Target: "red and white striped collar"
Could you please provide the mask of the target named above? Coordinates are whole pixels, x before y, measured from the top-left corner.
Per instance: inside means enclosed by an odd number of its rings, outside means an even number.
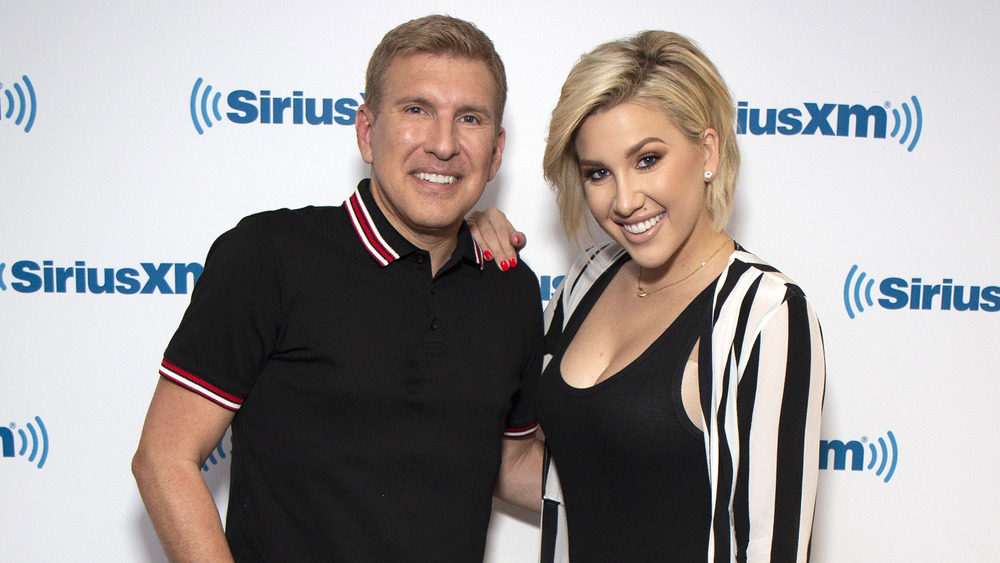
[[[364,179],[344,204],[359,240],[373,258],[383,267],[404,256],[419,249],[404,237],[391,225],[375,202],[370,190],[370,179]],[[474,261],[481,269],[486,265],[482,250],[472,237],[466,225],[463,222],[458,235],[458,243],[464,258]]]

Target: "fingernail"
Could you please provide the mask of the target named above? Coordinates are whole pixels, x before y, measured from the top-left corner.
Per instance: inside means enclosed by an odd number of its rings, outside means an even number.
[[[517,263],[516,257],[510,259],[510,268],[512,268],[516,267]]]
[[[520,244],[520,239],[519,235],[514,235],[514,238],[515,244]]]
[[[487,250],[486,250],[483,255],[486,260],[492,260],[493,258],[493,256],[491,252]]]
[[[500,267],[502,271],[507,271],[509,268],[507,261],[501,261],[500,263]]]

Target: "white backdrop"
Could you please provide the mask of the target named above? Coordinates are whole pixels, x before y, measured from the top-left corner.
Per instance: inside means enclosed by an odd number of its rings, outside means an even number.
[[[1000,551],[1000,493],[989,477],[1000,461],[995,350],[1000,304],[1000,268],[986,252],[1000,244],[998,166],[991,139],[1000,126],[994,95],[1000,83],[1000,5],[995,2],[705,2],[641,1],[507,2],[414,0],[406,3],[252,2],[90,3],[1,0],[0,10],[0,270],[0,561],[161,561],[163,557],[128,470],[163,350],[185,307],[193,275],[175,279],[175,271],[201,263],[212,240],[247,214],[270,208],[341,203],[364,174],[350,123],[361,96],[365,63],[384,32],[402,21],[436,11],[472,20],[491,36],[507,65],[510,85],[504,165],[481,203],[501,205],[530,238],[523,258],[540,275],[543,298],[574,255],[558,227],[553,197],[541,179],[540,163],[548,117],[563,79],[577,56],[601,42],[655,27],[694,37],[719,66],[746,114],[747,130],[740,138],[744,161],[731,231],[744,246],[785,271],[805,288],[821,315],[827,349],[828,381],[823,432],[828,459],[821,476],[813,546],[815,561],[989,561]],[[488,562],[533,561],[538,531],[532,515],[498,507],[491,530]],[[332,104],[331,124],[297,124],[290,109],[281,123],[266,123],[246,94]],[[224,508],[228,460],[220,457],[204,473]],[[863,135],[848,114],[852,105],[872,114]],[[115,292],[99,294],[109,270]]]

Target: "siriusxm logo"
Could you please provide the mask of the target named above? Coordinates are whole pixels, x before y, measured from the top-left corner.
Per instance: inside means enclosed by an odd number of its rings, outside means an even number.
[[[346,97],[337,99],[305,97],[303,91],[296,90],[288,97],[273,96],[270,90],[254,91],[241,89],[231,91],[225,99],[230,111],[225,114],[225,118],[234,123],[243,124],[258,122],[262,124],[281,124],[285,123],[319,125],[354,125],[356,110],[363,102],[364,94],[359,94],[360,100]],[[199,77],[195,82],[191,92],[189,108],[192,121],[198,134],[204,134],[205,128],[211,128],[215,122],[221,122],[224,118],[220,110],[222,92],[216,91]]]
[[[0,449],[3,458],[10,458],[27,456],[27,461],[35,465],[40,469],[44,466],[48,456],[49,444],[47,431],[41,418],[37,416],[33,419],[37,425],[37,430],[35,425],[30,422],[24,425],[24,428],[19,428],[13,421],[6,426],[0,426]]]
[[[878,447],[866,437],[856,440],[845,442],[838,440],[821,440],[820,449],[819,470],[830,470],[830,454],[833,453],[833,465],[832,469],[842,471],[848,469],[847,458],[850,453],[850,467],[851,471],[874,470],[876,476],[882,477],[884,482],[888,484],[896,469],[898,458],[898,446],[893,433],[889,430],[886,434],[889,441],[881,437],[877,438]],[[868,463],[865,467],[865,444],[869,453]]]
[[[0,117],[0,121],[13,119],[16,126],[23,127],[26,133],[31,131],[36,115],[36,95],[32,83],[25,74],[22,78],[24,86],[16,82],[8,89],[0,82]]]
[[[906,101],[900,105],[902,113],[888,101],[881,105],[865,106],[861,104],[803,103],[802,107],[774,108],[752,108],[747,101],[739,101],[737,105],[737,133],[756,135],[814,135],[867,138],[871,128],[871,137],[882,139],[886,138],[891,109],[892,123],[891,138],[897,138],[900,145],[908,144],[907,150],[912,152],[919,141],[922,127],[922,109],[916,96],[911,96],[913,110]]]
[[[540,292],[541,301],[549,301],[564,279],[564,276],[560,275],[556,276],[544,275],[539,278]]]
[[[223,436],[218,443],[216,447],[209,455],[206,461],[202,467],[202,472],[207,472],[214,467],[218,465],[230,455],[232,451],[232,443],[231,428]]]
[[[44,293],[139,294],[186,294],[201,275],[204,267],[198,263],[139,263],[140,268],[101,268],[87,267],[85,261],[75,261],[73,266],[56,266],[52,260],[42,261],[41,266],[37,261],[21,260],[11,264],[8,283],[5,263],[0,263],[0,291],[12,290],[19,293],[35,293],[40,291]]]
[[[995,312],[1000,310],[1000,286],[995,285],[983,286],[977,285],[967,286],[954,284],[953,278],[944,278],[940,284],[928,284],[916,276],[908,280],[898,277],[888,277],[879,282],[879,292],[883,296],[876,301],[882,308],[893,310],[908,308],[914,310],[943,310]],[[850,318],[854,319],[857,313],[865,312],[865,306],[874,307],[876,302],[871,295],[875,285],[875,279],[867,277],[865,271],[858,274],[859,268],[855,264],[850,270],[845,280],[843,295],[845,307]]]

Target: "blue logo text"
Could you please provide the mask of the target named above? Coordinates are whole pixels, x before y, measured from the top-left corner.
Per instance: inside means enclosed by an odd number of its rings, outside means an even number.
[[[11,289],[19,293],[42,293],[141,294],[187,294],[202,273],[204,267],[198,263],[140,263],[138,268],[102,268],[88,267],[85,261],[75,261],[73,266],[57,266],[50,260],[39,262],[28,260],[21,260],[11,264],[9,274],[12,281],[8,284],[3,281],[6,264],[0,263],[0,291]]]
[[[540,296],[543,301],[549,301],[564,279],[564,276],[560,275],[556,276],[542,275],[539,280],[540,290]]]
[[[881,297],[876,300],[872,295],[876,282],[875,278],[869,278],[865,272],[860,272],[858,266],[854,265],[850,270],[845,280],[843,297],[846,310],[850,318],[854,318],[867,307],[874,307],[876,302],[884,309],[897,310],[906,308],[912,310],[942,310],[1000,312],[1000,285],[972,285],[954,284],[954,278],[943,278],[941,283],[925,283],[921,277],[912,277],[908,280],[901,277],[887,277],[877,284]]]
[[[830,470],[831,456],[833,463],[833,470],[843,471],[848,469],[848,458],[850,458],[850,471],[874,470],[876,476],[882,477],[884,482],[888,483],[896,469],[898,458],[898,447],[893,431],[887,431],[887,438],[878,437],[878,447],[866,437],[856,440],[844,442],[840,440],[821,440],[820,447],[819,470]],[[865,455],[868,451],[868,463],[865,467]]]
[[[737,102],[737,133],[756,135],[814,135],[867,138],[870,132],[872,138],[886,139],[891,114],[892,120],[892,129],[889,135],[894,138],[899,137],[899,145],[909,143],[907,150],[912,152],[918,142],[922,128],[922,111],[917,96],[911,96],[912,112],[909,103],[901,103],[902,113],[888,101],[881,105],[843,104],[804,102],[801,107],[775,108],[752,108],[746,100]]]
[[[231,91],[225,98],[229,110],[224,117],[235,124],[259,123],[266,124],[354,125],[357,108],[363,103],[364,93],[359,94],[359,98],[343,97],[338,99],[309,97],[301,90],[293,90],[290,96],[272,95],[271,90],[264,89],[258,90],[239,89]],[[223,120],[223,115],[220,106],[223,94],[204,82],[202,78],[197,78],[190,96],[189,108],[192,121],[197,132],[202,135],[206,129]]]

